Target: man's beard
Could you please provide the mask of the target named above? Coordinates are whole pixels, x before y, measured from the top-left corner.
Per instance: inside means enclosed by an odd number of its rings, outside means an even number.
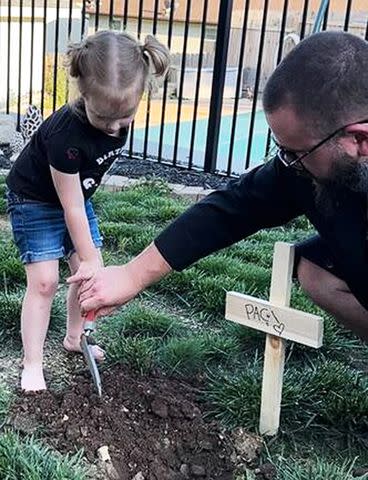
[[[357,192],[368,193],[368,157],[363,157],[358,161],[345,153],[341,154],[338,160],[333,166],[331,172],[331,176],[327,181],[322,181],[322,183],[327,183],[331,187],[348,189]]]
[[[322,179],[315,179],[316,203],[320,210],[329,216],[334,212],[338,193],[342,190],[349,190],[355,192],[368,193],[368,157],[363,157],[360,161],[340,151],[340,155],[331,168],[328,178]]]

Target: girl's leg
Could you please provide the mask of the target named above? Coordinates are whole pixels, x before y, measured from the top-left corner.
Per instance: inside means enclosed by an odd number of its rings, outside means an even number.
[[[63,342],[64,348],[69,351],[81,352],[80,342],[80,338],[83,328],[84,319],[81,315],[78,300],[78,292],[79,284],[73,284],[69,286],[67,298],[67,328],[66,335]],[[74,274],[78,269],[80,261],[77,254],[73,253],[69,260],[69,265],[71,273]],[[93,347],[93,353],[97,361],[100,361],[104,360],[104,351],[97,345]],[[102,256],[101,258],[101,266],[102,264]]]
[[[23,364],[23,368],[21,380],[21,388],[26,391],[35,391],[47,389],[43,374],[43,348],[49,324],[52,302],[56,292],[58,284],[58,260],[51,260],[26,264],[27,288],[23,301],[21,317],[21,331],[24,353]]]

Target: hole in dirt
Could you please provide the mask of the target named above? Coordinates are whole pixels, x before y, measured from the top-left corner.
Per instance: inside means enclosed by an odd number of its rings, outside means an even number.
[[[116,366],[101,373],[103,395],[101,400],[94,392],[88,373],[77,376],[72,386],[62,393],[46,392],[20,397],[14,404],[11,415],[13,426],[21,425],[23,418],[40,427],[42,434],[53,447],[63,453],[70,452],[83,448],[89,461],[96,461],[98,448],[108,446],[108,451],[119,479],[130,480],[137,476],[149,480],[180,480],[200,478],[204,479],[231,480],[234,475],[234,450],[230,437],[225,434],[217,423],[205,421],[198,400],[198,390],[182,382],[156,374],[142,376]]]

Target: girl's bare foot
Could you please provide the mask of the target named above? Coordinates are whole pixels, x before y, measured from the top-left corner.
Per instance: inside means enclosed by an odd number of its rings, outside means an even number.
[[[42,365],[41,366],[37,365],[23,365],[23,368],[21,376],[21,388],[24,392],[39,391],[46,390],[46,385],[44,377]]]
[[[73,352],[82,353],[82,350],[80,344],[80,339],[72,339],[68,337],[65,337],[63,343],[64,348],[69,352]],[[102,348],[97,345],[92,345],[92,351],[93,355],[97,362],[103,362],[105,359],[105,352]]]

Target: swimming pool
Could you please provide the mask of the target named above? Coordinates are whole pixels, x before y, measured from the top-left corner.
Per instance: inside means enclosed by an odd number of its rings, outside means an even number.
[[[238,114],[234,142],[232,166],[232,171],[237,174],[242,173],[245,169],[246,156],[248,145],[248,135],[251,116],[250,113]],[[266,146],[268,126],[263,111],[258,111],[255,116],[250,166],[254,166],[263,162]],[[233,115],[222,116],[220,129],[217,166],[218,170],[227,170]],[[193,165],[203,168],[208,126],[208,119],[199,119],[196,123],[196,127],[193,158]],[[192,121],[180,122],[177,158],[177,162],[184,165],[188,164],[192,126]],[[176,128],[176,122],[165,123],[163,139],[162,157],[169,160],[173,159]],[[149,127],[147,155],[157,156],[158,152],[160,133],[160,126]],[[145,128],[134,129],[134,142],[133,151],[138,152],[143,152],[144,146]]]

